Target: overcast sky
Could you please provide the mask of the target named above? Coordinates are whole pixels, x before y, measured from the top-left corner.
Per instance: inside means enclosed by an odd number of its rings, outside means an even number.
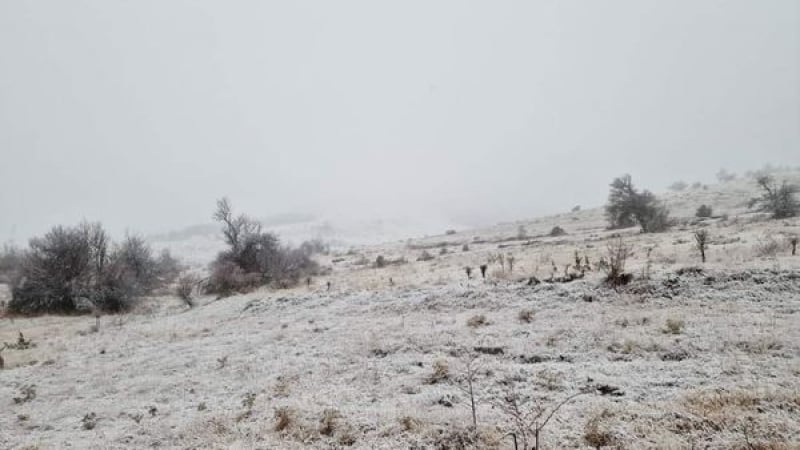
[[[711,181],[718,168],[743,171],[771,163],[800,165],[800,2],[795,0],[701,1],[376,1],[0,0],[0,239],[23,240],[58,223],[74,224],[83,218],[102,221],[112,230],[160,231],[209,221],[216,197],[228,195],[239,209],[261,216],[284,212],[418,216],[436,214],[462,221],[476,218],[493,222],[602,204],[611,178],[628,171],[641,186],[658,191],[677,179]]]

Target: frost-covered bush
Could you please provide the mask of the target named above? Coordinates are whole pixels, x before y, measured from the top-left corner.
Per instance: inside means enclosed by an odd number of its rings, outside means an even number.
[[[83,302],[103,311],[118,312],[130,309],[140,297],[174,279],[173,274],[162,272],[169,264],[161,265],[152,255],[150,247],[140,237],[130,236],[114,247],[100,223],[84,223],[75,227],[56,227],[42,237],[30,240],[28,251],[24,254],[18,274],[12,285],[12,299],[7,307],[10,311],[24,314],[47,313],[78,313]]]
[[[198,281],[196,277],[190,274],[185,274],[178,279],[176,287],[175,294],[190,307],[194,307],[193,294]]]
[[[605,213],[611,229],[629,227],[638,224],[644,233],[665,231],[671,225],[669,216],[669,212],[663,204],[659,202],[655,195],[646,190],[640,192],[634,187],[630,175],[625,175],[615,179],[611,182],[608,202],[605,208]]]
[[[238,292],[242,292],[257,287],[258,283],[251,282],[252,279],[248,279],[247,274],[235,262],[226,260],[218,260],[212,263],[210,277],[205,286],[205,290],[210,293],[214,293],[222,295],[229,295]]]
[[[762,212],[767,212],[775,219],[781,219],[797,216],[800,212],[800,203],[796,196],[800,189],[796,186],[783,181],[780,185],[770,175],[763,175],[758,177],[756,181],[758,185],[762,190],[762,196],[750,200],[750,207]]]
[[[699,218],[708,218],[712,217],[713,213],[712,207],[704,204],[698,207],[696,211],[695,216]]]
[[[434,259],[435,257],[426,250],[423,250],[419,257],[418,256],[417,261],[428,261]]]
[[[386,259],[382,255],[378,255],[376,258],[375,263],[375,267],[378,268],[382,268],[386,266]]]
[[[310,257],[314,252],[324,249],[324,245],[319,242],[309,242],[299,248],[293,248],[282,245],[274,234],[262,231],[261,223],[244,215],[234,216],[229,201],[224,198],[219,200],[213,218],[222,224],[222,232],[228,248],[218,254],[211,267],[211,275],[206,287],[207,292],[224,295],[249,290],[258,286],[271,284],[277,287],[287,287],[295,285],[303,278],[317,273],[320,266]]]
[[[762,235],[758,240],[754,247],[754,251],[757,256],[764,257],[772,257],[776,256],[780,249],[781,245],[779,241],[774,237],[770,235]]]
[[[138,284],[138,290],[149,292],[158,287],[169,285],[177,278],[181,270],[181,266],[178,260],[171,256],[168,250],[163,250],[158,257],[154,256],[152,250],[142,237],[134,235],[128,235],[122,243],[115,248],[113,256],[128,270],[132,272],[134,282]]]

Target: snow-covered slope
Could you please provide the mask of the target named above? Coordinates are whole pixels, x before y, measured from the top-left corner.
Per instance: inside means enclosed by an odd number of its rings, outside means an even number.
[[[745,201],[756,194],[752,180],[740,180],[663,196],[680,223],[667,233],[644,235],[634,230],[607,231],[599,208],[442,235],[337,250],[320,260],[333,271],[310,286],[278,291],[262,290],[228,298],[201,297],[193,310],[171,296],[147,299],[138,311],[122,316],[92,317],[7,318],[0,320],[0,342],[14,342],[21,331],[36,347],[2,352],[6,368],[0,371],[0,448],[346,448],[512,448],[510,431],[523,438],[518,414],[540,415],[538,425],[563,401],[570,398],[541,430],[541,448],[799,448],[800,428],[800,256],[792,256],[786,237],[800,233],[800,218],[777,221],[746,211]],[[577,253],[596,263],[618,233],[635,251],[627,267],[636,277],[632,285],[617,291],[601,285],[602,274],[592,270],[574,282],[529,284],[531,275],[541,280],[562,275]],[[711,234],[707,263],[700,263],[691,234],[701,227]],[[499,254],[515,259],[513,270],[492,262],[485,281],[476,268]],[[696,221],[692,212],[702,203],[710,204],[721,217]],[[372,263],[378,255],[408,262],[377,269]],[[473,431],[469,378],[475,402],[477,431]],[[547,236],[556,224],[568,234]],[[424,250],[435,258],[416,261]],[[469,280],[463,267],[475,268]]]

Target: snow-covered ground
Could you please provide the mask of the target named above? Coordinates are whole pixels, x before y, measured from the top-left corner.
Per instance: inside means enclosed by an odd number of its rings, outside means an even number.
[[[615,233],[606,230],[600,208],[421,239],[361,246],[320,258],[333,272],[308,287],[277,291],[264,290],[222,299],[203,297],[192,310],[171,296],[147,299],[136,313],[118,316],[95,317],[0,318],[0,342],[14,343],[21,331],[36,347],[4,350],[5,369],[0,370],[0,448],[410,448],[513,448],[511,432],[523,439],[515,417],[542,412],[539,425],[561,401],[571,397],[540,430],[541,448],[800,448],[800,256],[791,256],[785,236],[800,234],[800,220],[773,221],[746,211],[746,200],[756,194],[749,179],[664,195],[675,216],[686,218],[670,232],[643,236],[632,229],[619,232],[636,252],[628,267],[637,279],[619,292],[602,286],[596,270],[571,283],[527,284],[530,275],[542,280],[562,274],[577,253],[597,262]],[[706,264],[699,263],[691,232],[702,227],[712,235]],[[482,281],[477,267],[499,253],[515,258],[513,272],[493,262]],[[701,202],[714,207],[717,218],[699,221],[691,217]],[[377,269],[372,263],[380,255],[390,260],[404,257],[407,263]],[[478,431],[471,432],[469,373],[472,381]],[[547,236],[556,224],[568,233],[560,237]],[[436,257],[428,261],[416,261],[424,249]],[[472,279],[467,279],[464,266],[474,267]]]

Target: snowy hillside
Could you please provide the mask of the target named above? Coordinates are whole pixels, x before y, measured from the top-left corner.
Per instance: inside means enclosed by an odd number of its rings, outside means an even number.
[[[201,297],[191,310],[174,296],[151,297],[134,313],[121,316],[10,318],[0,320],[0,342],[16,343],[20,332],[36,346],[3,350],[6,368],[0,371],[0,448],[221,448],[513,449],[511,433],[533,445],[535,429],[554,413],[540,430],[540,448],[626,448],[791,449],[800,446],[800,258],[791,255],[787,237],[800,234],[800,219],[772,220],[746,209],[747,200],[757,193],[750,178],[663,195],[679,223],[667,233],[641,234],[635,229],[608,231],[599,208],[424,238],[343,247],[319,259],[332,272],[308,285],[286,290],[262,290],[227,298]],[[633,283],[616,291],[601,284],[603,274],[592,268],[580,280],[557,282],[579,255],[595,265],[618,234],[635,250],[627,268],[634,276]],[[165,243],[196,257],[213,255],[214,237],[198,235]],[[701,227],[709,232],[708,262],[701,264],[691,234]],[[280,235],[298,237],[318,224],[289,225]],[[714,207],[714,218],[696,219],[693,212],[703,202]],[[379,255],[399,263],[380,268],[373,264]],[[485,281],[477,267],[490,261]],[[554,226],[561,226],[567,234],[549,236]],[[799,181],[798,172],[777,174]],[[473,430],[473,399],[477,428]]]

